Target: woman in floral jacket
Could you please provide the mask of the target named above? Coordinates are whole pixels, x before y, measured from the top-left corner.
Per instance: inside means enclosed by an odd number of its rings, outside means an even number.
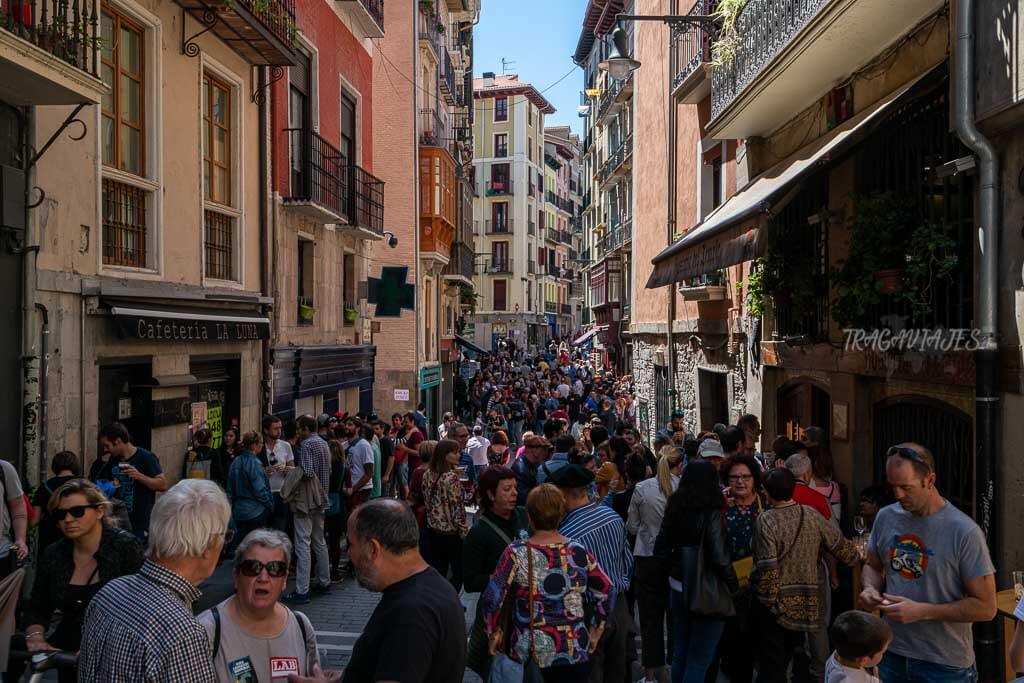
[[[447,439],[437,442],[429,467],[423,475],[422,485],[425,516],[427,561],[445,578],[451,570],[450,580],[456,591],[460,591],[463,583],[462,574],[463,570],[462,549],[463,540],[468,532],[468,528],[459,475],[456,469],[461,454],[458,442]]]

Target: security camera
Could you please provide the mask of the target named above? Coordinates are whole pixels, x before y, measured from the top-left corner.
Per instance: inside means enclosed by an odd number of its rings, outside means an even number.
[[[390,248],[396,248],[398,245],[398,239],[396,236],[392,235],[388,240],[388,244]]]

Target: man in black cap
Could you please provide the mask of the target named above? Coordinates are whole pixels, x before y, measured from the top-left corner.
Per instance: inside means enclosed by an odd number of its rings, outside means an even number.
[[[329,441],[333,436],[333,432],[334,428],[337,424],[337,418],[326,413],[319,414],[317,421],[317,434],[325,441]]]
[[[623,520],[612,508],[589,501],[589,485],[594,479],[593,473],[579,465],[568,465],[553,472],[547,480],[560,489],[566,501],[568,511],[559,528],[561,534],[579,543],[592,553],[611,581],[613,606],[609,614],[609,620],[598,647],[592,658],[591,683],[620,683],[626,679],[629,668],[627,648],[633,622],[624,593],[628,589],[633,566],[633,557]]]

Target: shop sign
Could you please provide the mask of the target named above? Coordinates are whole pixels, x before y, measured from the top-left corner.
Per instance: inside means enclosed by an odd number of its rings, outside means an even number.
[[[265,318],[234,316],[223,314],[190,313],[169,311],[113,307],[112,311],[119,334],[123,337],[150,341],[181,342],[255,341],[269,338],[269,321]]]
[[[187,397],[179,397],[181,398],[159,399],[152,401],[152,427],[160,427],[184,424],[188,424],[191,416],[191,407]]]
[[[191,404],[191,420],[190,424],[194,429],[198,429],[207,422],[207,403],[205,402],[196,402]]]
[[[394,389],[394,401],[402,402],[406,402],[410,400],[410,391],[407,389]]]
[[[130,397],[126,397],[118,399],[118,420],[125,420],[131,418],[132,414],[132,401]]]
[[[420,389],[428,389],[439,385],[441,381],[441,371],[440,367],[433,367],[429,368],[422,368],[420,372]]]
[[[222,445],[223,439],[223,425],[222,420],[223,406],[210,406],[207,411],[207,423],[213,437],[211,441],[211,448],[218,449]]]

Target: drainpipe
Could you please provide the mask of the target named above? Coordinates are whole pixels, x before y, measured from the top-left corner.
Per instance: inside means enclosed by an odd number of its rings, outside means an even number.
[[[956,4],[957,45],[954,62],[955,66],[954,126],[959,137],[978,157],[979,181],[978,191],[980,225],[978,229],[980,256],[979,262],[978,293],[975,315],[980,334],[980,343],[975,353],[976,373],[976,517],[985,535],[991,555],[999,562],[996,501],[994,483],[998,429],[999,402],[997,373],[998,285],[998,179],[999,164],[997,152],[991,142],[982,135],[975,125],[975,0],[959,0]],[[984,681],[1002,679],[1001,669],[1003,660],[995,621],[976,625],[975,648],[980,677]]]
[[[24,246],[14,252],[21,256],[22,297],[21,392],[22,399],[21,456],[18,468],[25,481],[31,481],[32,468],[39,430],[38,399],[38,359],[36,355],[35,320],[36,284],[36,261],[39,249],[37,241],[30,191],[35,185],[36,172],[34,165],[26,170],[26,197]],[[35,140],[35,112],[28,112],[25,117],[24,138],[26,142]],[[24,144],[26,158],[30,158],[30,145]]]
[[[677,162],[677,108],[672,93],[672,84],[673,76],[670,72],[667,77],[667,100],[668,104],[667,123],[668,152],[667,159],[667,201],[666,244],[671,244],[676,231],[677,182],[676,178]],[[669,287],[668,296],[667,325],[667,365],[670,415],[677,407],[676,401],[677,393],[676,388],[674,338],[673,328],[676,315],[676,285],[674,281]],[[669,63],[672,64],[672,56],[675,52],[672,40],[672,30],[669,29]],[[669,14],[678,14],[678,0],[671,0]],[[663,424],[658,428],[664,428]]]
[[[45,305],[35,302],[35,308],[39,311],[41,318],[41,337],[39,380],[40,388],[39,393],[40,397],[38,414],[39,418],[39,456],[38,461],[40,483],[45,477],[47,453],[47,441],[48,429],[47,425],[48,413],[48,370],[50,329],[48,311]]]
[[[269,100],[264,89],[266,85],[266,70],[260,67],[257,71],[257,91],[264,94],[264,98],[258,104],[258,109],[259,203],[259,252],[260,290],[261,296],[267,296],[270,291],[270,274],[267,261],[268,253],[268,204],[269,162],[266,140],[267,134],[267,111]],[[272,406],[272,367],[270,363],[270,346],[274,335],[262,341],[261,348],[262,377],[261,388],[262,415],[270,414]]]

